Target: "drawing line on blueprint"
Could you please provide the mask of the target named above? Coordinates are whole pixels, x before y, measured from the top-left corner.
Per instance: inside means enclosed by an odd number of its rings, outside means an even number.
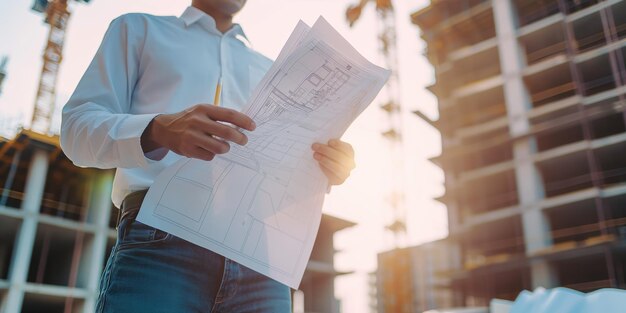
[[[167,183],[164,189],[167,190],[173,180],[178,179],[194,185],[198,185],[202,187],[206,190],[210,190],[211,194],[204,205],[203,211],[199,220],[196,220],[200,226],[204,221],[208,212],[207,206],[211,202],[212,198],[212,192],[214,188],[208,185],[200,183],[200,182],[186,178],[181,175],[179,175],[180,171],[192,161],[192,159],[188,159],[176,170],[175,174]],[[159,217],[167,220],[181,227],[195,233],[199,232],[199,230],[190,228],[183,224],[164,215],[160,214],[160,211],[156,210],[152,213]],[[161,194],[157,203],[157,206],[161,206],[167,208],[172,212],[187,218],[190,218],[179,211],[164,204],[162,200],[166,193],[165,192]],[[223,170],[218,177],[214,186],[219,184],[219,183],[225,176]],[[210,238],[214,241],[216,239]]]
[[[305,64],[301,65],[310,72],[313,70],[314,74],[321,69],[328,72],[329,68],[333,74],[331,78],[340,77],[334,81],[332,93],[320,93],[318,89],[314,93],[315,97],[312,97],[318,105],[329,100],[328,96],[335,93],[351,77],[344,72],[339,68],[343,67],[349,70],[353,68],[351,64],[344,60],[337,60],[324,51],[321,42],[311,46],[308,50],[310,52],[314,51],[318,53],[317,57],[323,57],[323,62],[321,66],[309,67]],[[284,72],[278,71],[267,84],[271,86],[271,90],[268,95],[257,94],[257,97],[271,97],[272,94],[282,96],[286,96],[285,92],[277,88],[285,77]],[[301,109],[303,107],[312,110],[306,104],[298,103],[298,100],[293,97],[288,97],[283,100],[289,104],[299,104]],[[257,106],[250,109],[252,118],[256,117],[263,112],[263,106],[258,104]],[[288,68],[291,72],[298,63],[296,63],[310,56],[306,53],[297,59],[291,61]],[[293,95],[297,95],[301,96],[305,94],[304,90],[295,89],[287,91]],[[332,66],[329,65],[330,62],[334,63],[335,70],[341,72],[341,76],[332,71]],[[303,83],[310,79],[311,74],[304,81],[300,83],[300,89]],[[329,84],[328,80],[324,80],[323,87]],[[331,73],[328,73],[322,76],[328,77]],[[317,84],[312,83],[312,85],[318,85],[322,82],[318,81]],[[298,69],[297,72],[303,71]],[[342,100],[340,98],[335,100]],[[261,103],[259,101],[254,103]],[[322,77],[318,75],[316,77]]]
[[[247,227],[247,233],[246,238],[239,249],[232,248],[224,244],[226,237],[230,231],[233,224],[237,222],[235,219],[241,209],[245,209],[241,205],[241,198],[236,206],[238,210],[233,215],[226,232],[221,240],[204,234],[197,229],[190,228],[176,220],[162,214],[157,211],[153,212],[157,216],[192,232],[198,236],[210,241],[244,257],[253,260],[257,260],[241,251],[251,239],[250,234],[253,222]],[[205,187],[205,191],[219,189],[221,182],[228,174],[232,170],[233,164],[227,165],[219,174],[215,185],[211,187],[180,176],[179,173],[192,160],[188,160],[180,167],[176,170],[176,174],[169,180],[166,189],[173,180],[178,179],[190,184]],[[265,227],[271,228],[284,235],[301,244],[299,251],[300,258],[303,251],[304,241],[292,235],[280,228],[278,220],[275,220],[278,228],[255,217],[249,212],[255,208],[248,207],[245,214],[252,218],[250,219],[257,222]],[[202,216],[201,220],[197,221],[199,225],[198,228],[205,222],[206,217],[210,210],[210,203],[214,200],[212,194],[203,208]],[[254,263],[261,264],[272,268],[286,274],[293,274],[293,267],[291,272],[283,270],[282,268],[273,266],[268,263],[260,261]],[[166,208],[172,213],[189,218],[189,217],[168,206],[164,205],[160,199],[157,205]],[[254,196],[252,196],[253,200],[258,192],[269,193],[262,189],[253,189]],[[260,240],[257,240],[252,255],[258,250]],[[277,213],[276,206],[273,202],[271,208],[275,216]],[[250,184],[253,184],[251,179],[245,189],[247,194],[250,190]],[[311,230],[307,227],[306,234]],[[289,216],[291,214],[282,213]]]

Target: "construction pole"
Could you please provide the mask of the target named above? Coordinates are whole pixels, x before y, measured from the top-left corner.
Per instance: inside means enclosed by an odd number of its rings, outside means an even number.
[[[383,58],[384,66],[392,72],[384,88],[381,109],[385,111],[388,124],[382,134],[388,141],[391,158],[390,181],[391,190],[387,197],[392,210],[392,221],[385,227],[393,233],[395,246],[399,247],[405,244],[406,234],[405,178],[404,157],[403,124],[402,107],[400,103],[398,64],[395,11],[391,0],[360,0],[358,4],[349,7],[346,12],[346,18],[351,27],[359,19],[362,11],[369,2],[375,2],[378,25],[378,37],[380,52]]]

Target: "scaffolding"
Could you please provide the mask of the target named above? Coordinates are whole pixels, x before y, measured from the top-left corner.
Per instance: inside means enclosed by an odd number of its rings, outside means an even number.
[[[432,160],[446,172],[446,193],[438,199],[449,207],[451,241],[460,247],[463,266],[446,274],[454,277],[450,287],[462,296],[459,305],[485,304],[493,297],[511,298],[521,290],[544,284],[548,287],[563,286],[585,291],[606,287],[626,288],[624,260],[626,245],[626,157],[626,1],[558,0],[510,0],[496,3],[492,1],[467,6],[453,16],[445,15],[449,9],[440,1],[433,1],[430,6],[412,15],[414,23],[422,28],[422,36],[428,43],[427,56],[435,68],[437,82],[429,88],[439,99],[440,119],[432,123],[442,132],[443,152]],[[492,25],[460,41],[463,33],[450,26],[454,23],[468,23],[472,19],[476,25]],[[518,79],[523,89],[521,99],[511,99],[504,90]],[[519,62],[521,70],[512,76],[502,75],[507,62]],[[505,27],[513,28],[515,39],[511,44],[497,34]],[[500,59],[502,49],[518,51],[521,58]],[[498,16],[508,11],[513,15],[504,27]],[[524,104],[522,112],[513,111],[511,101]],[[575,271],[576,266],[594,267],[594,271],[585,272]]]

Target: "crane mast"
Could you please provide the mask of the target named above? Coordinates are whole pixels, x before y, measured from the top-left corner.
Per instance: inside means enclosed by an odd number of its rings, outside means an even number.
[[[41,74],[37,91],[30,129],[34,131],[45,134],[49,134],[51,130],[51,122],[55,107],[56,87],[60,65],[63,58],[63,48],[66,32],[67,23],[70,16],[67,0],[54,0],[50,1],[36,1],[33,10],[45,13],[45,21],[50,26],[45,49],[43,55],[43,62]]]
[[[389,141],[391,156],[391,191],[388,197],[392,211],[392,221],[385,227],[394,234],[395,246],[401,245],[406,234],[406,212],[404,188],[403,132],[402,111],[399,88],[397,43],[395,11],[391,0],[360,0],[357,4],[350,6],[346,11],[346,18],[351,27],[360,17],[362,11],[368,3],[375,3],[378,22],[378,41],[380,52],[383,58],[384,66],[391,71],[390,77],[384,88],[380,107],[385,112],[387,121],[387,129],[381,133]]]

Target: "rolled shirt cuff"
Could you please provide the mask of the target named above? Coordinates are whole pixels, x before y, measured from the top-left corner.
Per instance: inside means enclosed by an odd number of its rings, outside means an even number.
[[[131,157],[131,161],[136,166],[129,166],[132,167],[146,167],[152,163],[157,162],[167,154],[168,150],[164,148],[160,148],[146,153],[145,154],[141,146],[141,136],[150,122],[159,114],[155,113],[156,114],[131,114],[121,122],[117,132],[122,137],[120,141],[119,152]],[[124,159],[123,157],[119,159]]]

